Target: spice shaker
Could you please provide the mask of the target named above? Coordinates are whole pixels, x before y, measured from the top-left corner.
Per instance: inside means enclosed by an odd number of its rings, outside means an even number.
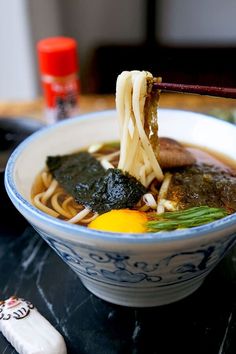
[[[78,66],[77,43],[73,38],[65,37],[52,37],[40,40],[37,44],[37,48],[42,87],[43,89],[46,108],[45,110],[46,118],[48,123],[53,123],[59,120],[72,117],[78,114],[78,101],[79,89]]]

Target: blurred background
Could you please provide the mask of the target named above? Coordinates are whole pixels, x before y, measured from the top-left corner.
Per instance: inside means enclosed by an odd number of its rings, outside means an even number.
[[[163,81],[228,86],[236,86],[236,73],[235,69],[236,57],[236,0],[121,0],[117,1],[101,0],[2,0],[0,4],[0,43],[1,47],[0,64],[0,100],[30,100],[41,95],[36,49],[36,42],[42,38],[61,35],[73,37],[78,41],[79,53],[81,88],[82,93],[114,93],[116,76],[123,70],[135,69],[151,71],[155,75],[163,76]]]

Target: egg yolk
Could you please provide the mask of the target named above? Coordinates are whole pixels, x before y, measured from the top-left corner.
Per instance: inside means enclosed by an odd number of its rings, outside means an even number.
[[[129,233],[143,233],[147,231],[146,228],[147,218],[146,213],[134,210],[124,209],[120,209],[118,210],[112,210],[99,216],[88,225],[89,228],[104,231],[118,232]]]

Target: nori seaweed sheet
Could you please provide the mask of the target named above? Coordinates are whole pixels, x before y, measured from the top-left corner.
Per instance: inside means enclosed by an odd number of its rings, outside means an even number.
[[[47,159],[47,167],[54,177],[67,193],[73,196],[78,203],[83,205],[100,214],[115,209],[132,208],[140,199],[142,195],[146,193],[146,188],[135,178],[126,173],[116,168],[105,170],[97,159],[87,152],[80,152],[72,155],[56,156],[49,156]]]
[[[172,172],[172,177],[168,192],[167,199],[169,199],[177,202],[180,209],[184,209],[206,205],[210,207],[225,208],[229,213],[236,212],[236,177],[234,173],[224,171],[217,167],[204,164],[197,164],[190,166]]]

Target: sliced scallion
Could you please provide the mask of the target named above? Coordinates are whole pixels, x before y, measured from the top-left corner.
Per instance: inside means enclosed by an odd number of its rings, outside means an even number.
[[[166,212],[161,214],[151,214],[150,219],[147,224],[147,229],[149,232],[168,231],[185,228],[190,228],[198,226],[215,221],[226,216],[227,216],[227,212],[221,208],[216,208],[205,206],[198,207],[194,207],[189,209],[170,212]]]

